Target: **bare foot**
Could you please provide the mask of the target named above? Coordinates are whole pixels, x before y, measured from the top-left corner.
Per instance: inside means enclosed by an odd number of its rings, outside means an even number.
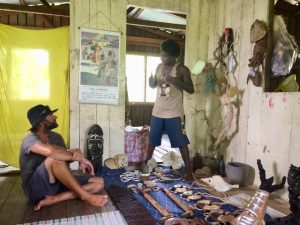
[[[185,175],[183,179],[185,181],[194,181],[194,178],[192,174],[190,173],[189,173]]]
[[[57,202],[55,197],[51,196],[47,196],[46,198],[38,202],[39,203],[34,206],[34,210],[38,210],[42,208],[42,207],[47,205],[51,205]]]
[[[101,195],[91,194],[90,196],[83,200],[87,203],[93,206],[103,206],[108,200],[108,196],[106,195]]]

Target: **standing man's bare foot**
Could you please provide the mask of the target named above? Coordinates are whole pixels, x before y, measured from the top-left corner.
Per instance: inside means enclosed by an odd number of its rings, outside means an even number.
[[[184,176],[183,180],[186,181],[194,181],[194,179],[192,175],[186,176],[188,175]]]
[[[83,200],[87,203],[93,206],[102,206],[107,203],[108,199],[108,196],[106,195],[101,195],[91,194],[91,195],[84,199]]]
[[[194,181],[194,178],[192,173],[189,169],[188,171],[185,171],[185,174],[183,180],[186,181]]]

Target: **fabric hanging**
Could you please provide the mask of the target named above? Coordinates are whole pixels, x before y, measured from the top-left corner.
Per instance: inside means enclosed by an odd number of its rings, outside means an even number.
[[[19,166],[19,154],[21,141],[26,135],[30,126],[27,117],[27,112],[30,107],[39,104],[48,105],[53,109],[58,108],[59,110],[55,113],[58,117],[58,121],[59,127],[53,130],[62,134],[67,144],[69,141],[69,27],[63,27],[54,29],[40,30],[35,30],[23,29],[0,24],[0,160],[18,168]]]

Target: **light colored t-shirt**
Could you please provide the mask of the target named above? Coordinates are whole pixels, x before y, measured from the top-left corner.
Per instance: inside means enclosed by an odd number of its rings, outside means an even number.
[[[152,115],[161,118],[171,118],[180,117],[184,116],[183,101],[183,91],[175,86],[171,84],[169,84],[169,90],[167,90],[168,94],[166,95],[162,95],[162,91],[163,92],[167,91],[161,89],[165,87],[162,87],[158,86],[157,89],[157,94],[155,103],[153,108]],[[158,69],[156,75],[157,80],[161,79],[165,79],[164,75],[163,74],[163,64],[160,64]],[[169,75],[169,76],[176,77],[177,73],[176,69],[179,64],[178,63],[173,66],[173,67]]]

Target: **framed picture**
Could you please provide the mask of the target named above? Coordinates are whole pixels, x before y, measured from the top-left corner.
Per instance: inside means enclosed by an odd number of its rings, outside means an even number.
[[[79,91],[79,102],[82,103],[110,104],[114,105],[118,105],[119,99],[119,53],[120,33],[102,30],[84,28],[80,28],[80,58]]]

